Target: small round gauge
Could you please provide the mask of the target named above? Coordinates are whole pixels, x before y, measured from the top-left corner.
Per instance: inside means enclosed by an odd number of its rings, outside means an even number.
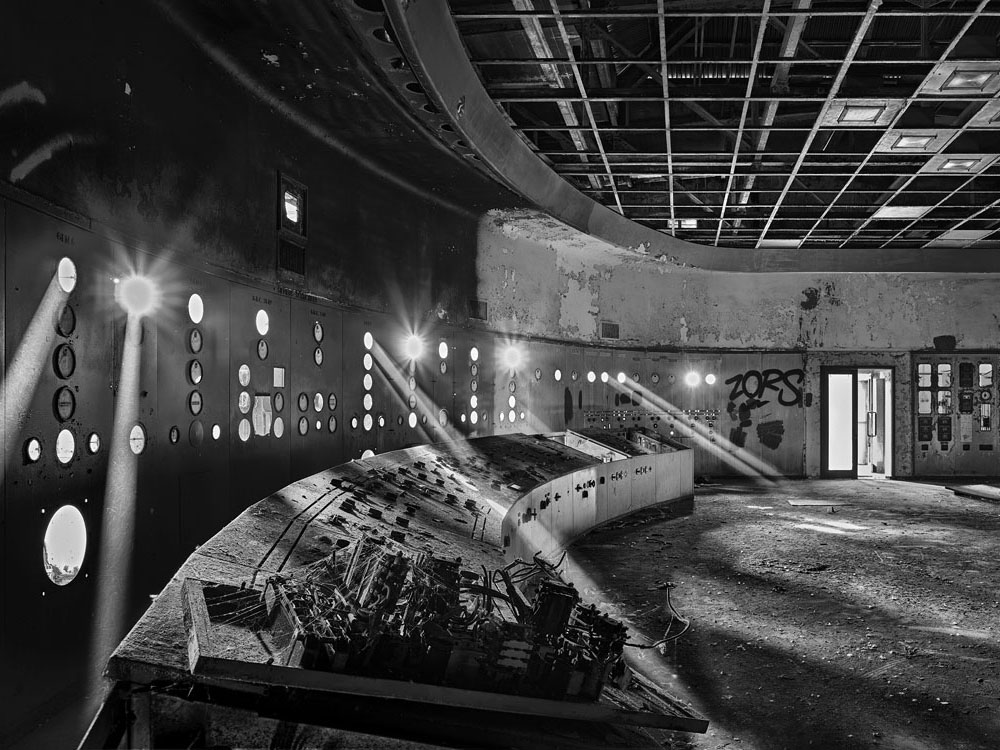
[[[478,380],[474,379],[470,381],[470,388],[473,393],[476,393],[478,390]]]
[[[199,390],[193,390],[188,397],[188,405],[192,415],[197,416],[202,411],[203,405],[203,397]]]
[[[417,403],[417,399],[416,395],[411,393],[408,398],[408,404],[410,409],[416,409]]]
[[[990,402],[992,399],[992,393],[989,389],[984,389],[980,391],[979,397],[981,402]]]
[[[316,412],[322,411],[324,404],[324,399],[321,393],[317,392],[313,398],[313,407]]]
[[[242,442],[246,442],[249,440],[251,432],[251,426],[250,421],[244,418],[239,422],[238,429],[238,436]]]
[[[199,360],[193,360],[189,363],[188,370],[189,381],[194,385],[198,385],[203,379],[203,369]]]
[[[650,377],[650,380],[653,385],[658,384],[660,381],[660,377],[658,373],[652,373]]]
[[[282,417],[276,417],[273,424],[273,433],[276,438],[281,438],[284,433],[284,423]]]
[[[470,350],[470,359],[474,362],[478,361],[479,355],[479,351],[477,347],[473,346]]]
[[[379,414],[376,421],[379,428],[384,428],[386,423],[384,415]]]
[[[542,377],[542,371],[540,368],[536,368],[534,372],[534,374],[536,381],[540,381]]]
[[[247,364],[241,364],[238,370],[238,382],[242,387],[246,387],[249,385],[251,378],[250,369]]]
[[[428,415],[425,414],[421,415],[420,421],[422,425],[426,425],[428,420],[427,416]]]
[[[95,454],[99,452],[101,447],[101,439],[98,433],[93,432],[88,436],[87,443],[87,449],[90,454]]]
[[[144,427],[140,424],[135,424],[131,429],[129,435],[129,446],[133,454],[140,455],[145,450],[146,444],[146,432]]]
[[[268,357],[269,348],[266,339],[260,339],[257,344],[257,354],[260,360],[264,360]]]
[[[637,383],[640,382],[640,373],[635,371],[632,375],[632,380]]]
[[[69,387],[63,386],[56,391],[54,402],[54,410],[59,421],[64,422],[72,418],[75,412],[76,405],[76,401],[74,393]]]
[[[300,435],[304,436],[308,433],[309,425],[308,418],[304,416],[299,419],[298,424],[298,431]]]
[[[411,412],[408,417],[408,424],[411,429],[415,429],[417,425],[417,416],[415,412]]]
[[[58,377],[62,379],[67,379],[72,376],[75,370],[76,362],[75,354],[72,348],[69,344],[61,344],[56,349],[54,353],[53,362],[55,371]]]
[[[170,444],[178,444],[180,437],[180,431],[178,426],[171,426],[168,437]]]
[[[366,373],[363,378],[363,384],[364,390],[369,391],[373,388],[373,379],[370,373]]]
[[[373,426],[373,419],[371,414],[366,413],[363,418],[363,426],[365,431],[370,431]]]
[[[298,397],[298,406],[299,410],[304,412],[308,410],[309,406],[309,396],[305,392],[301,392]]]
[[[314,362],[317,366],[321,366],[324,358],[323,351],[319,346],[314,349],[314,354],[313,356]]]
[[[204,442],[205,433],[204,426],[200,420],[193,420],[189,428],[189,440],[192,445],[196,447],[200,446]]]
[[[510,380],[508,385],[508,389],[511,394],[515,393],[516,389],[516,381],[512,380]]]
[[[509,420],[512,424],[516,419],[516,414],[515,412],[512,408],[509,412],[508,417]]]
[[[329,416],[327,425],[329,433],[335,433],[337,429],[337,420],[335,416]]]
[[[470,366],[470,372],[473,378],[477,377],[479,372],[479,368],[478,364],[474,363]]]
[[[675,382],[676,378],[674,374],[669,374],[667,380],[669,384],[673,384]]]
[[[441,374],[446,374],[448,369],[447,362],[444,360],[442,360],[439,365],[439,367]]]
[[[371,353],[365,353],[363,360],[363,366],[366,371],[372,369],[373,365],[373,359]]]
[[[64,337],[70,336],[75,330],[77,320],[75,312],[71,305],[65,304],[62,309],[56,327],[58,333]]]
[[[476,409],[478,406],[478,398],[476,395],[472,395],[470,398],[469,402],[472,409]]]
[[[57,436],[55,450],[57,461],[62,464],[67,464],[73,459],[75,452],[75,439],[73,433],[67,429],[62,429]]]
[[[239,411],[243,414],[248,413],[251,407],[251,395],[246,391],[241,391],[238,397],[238,405]]]
[[[203,336],[199,328],[193,328],[189,333],[189,337],[188,342],[191,353],[198,353],[202,350],[203,344]]]
[[[274,411],[280,412],[283,411],[284,405],[284,398],[283,393],[279,391],[275,393],[272,399]]]
[[[410,375],[408,379],[408,386],[410,391],[415,391],[416,387],[416,381],[414,376]]]
[[[217,423],[212,426],[211,432],[213,440],[219,440],[221,436],[221,426]]]
[[[351,429],[356,430],[359,425],[359,418],[355,414],[350,421]]]
[[[404,421],[402,415],[398,415],[396,420],[398,426],[402,426]]]
[[[373,398],[370,393],[366,393],[363,398],[363,406],[365,410],[370,410],[373,406]]]
[[[438,416],[439,425],[443,427],[447,426],[448,422],[448,414],[446,409],[440,409]]]
[[[36,462],[40,459],[42,451],[42,447],[38,438],[32,437],[27,440],[24,447],[25,457],[27,462],[32,463]]]
[[[579,372],[576,370],[572,370],[570,375],[571,381],[577,381],[579,377]]]
[[[315,423],[315,428],[318,432],[322,429],[322,421],[318,418]]]
[[[328,402],[328,408],[332,411],[336,410],[337,404],[337,398],[335,394],[331,392],[328,397],[327,404]]]
[[[323,341],[324,333],[324,329],[322,323],[318,321],[315,321],[313,327],[313,335],[314,339],[317,344],[321,343]]]
[[[508,404],[510,408],[514,408],[516,404],[516,399],[514,395],[510,395],[508,398]]]

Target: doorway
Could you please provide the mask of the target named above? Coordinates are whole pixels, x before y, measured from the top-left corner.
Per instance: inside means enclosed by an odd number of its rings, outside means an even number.
[[[892,475],[893,431],[892,402],[892,368],[830,367],[821,369],[821,394],[822,404],[821,475],[830,478],[885,478]]]

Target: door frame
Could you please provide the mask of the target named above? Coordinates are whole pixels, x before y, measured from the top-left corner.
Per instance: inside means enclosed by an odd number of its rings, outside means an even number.
[[[821,438],[821,478],[857,478],[858,434],[857,425],[858,399],[857,392],[858,370],[869,368],[856,366],[820,366],[820,384],[821,418],[820,428]],[[829,470],[829,444],[828,435],[829,407],[827,376],[832,374],[843,374],[850,375],[852,382],[851,389],[852,457],[851,468],[844,470]]]

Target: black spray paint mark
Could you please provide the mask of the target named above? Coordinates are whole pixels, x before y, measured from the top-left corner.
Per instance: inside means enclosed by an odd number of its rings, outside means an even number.
[[[803,370],[799,368],[784,371],[771,368],[763,371],[751,370],[727,379],[725,383],[732,386],[727,407],[727,412],[731,420],[738,423],[730,430],[729,438],[732,443],[741,448],[745,447],[749,427],[753,426],[754,412],[771,402],[771,398],[775,397],[780,405],[788,407],[802,405],[803,398],[802,387],[805,375]],[[771,419],[759,423],[756,429],[760,443],[771,450],[776,450],[781,444],[785,430],[783,420]],[[762,417],[770,417],[769,412]]]
[[[800,307],[804,310],[810,310],[816,308],[818,304],[820,295],[820,290],[814,287],[810,287],[803,290],[802,293],[806,300],[800,302]]]

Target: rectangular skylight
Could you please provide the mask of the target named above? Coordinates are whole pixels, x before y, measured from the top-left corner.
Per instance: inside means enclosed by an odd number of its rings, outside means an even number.
[[[843,109],[840,119],[841,122],[862,123],[872,123],[876,121],[885,109],[885,106],[862,105],[847,105]]]
[[[940,165],[940,171],[957,172],[967,172],[971,171],[978,165],[981,160],[973,158],[948,158]]]
[[[698,225],[697,219],[691,218],[683,218],[681,219],[668,219],[667,224],[668,228],[675,229],[696,229]]]
[[[992,77],[996,75],[996,71],[986,70],[970,70],[956,69],[941,86],[942,90],[955,91],[963,90],[974,91],[982,91],[988,84]]]
[[[872,218],[879,219],[916,219],[922,216],[932,208],[929,206],[919,206],[892,205],[888,206],[883,206],[874,212]]]
[[[935,136],[931,135],[901,135],[893,145],[892,149],[906,149],[923,150],[933,141]]]

